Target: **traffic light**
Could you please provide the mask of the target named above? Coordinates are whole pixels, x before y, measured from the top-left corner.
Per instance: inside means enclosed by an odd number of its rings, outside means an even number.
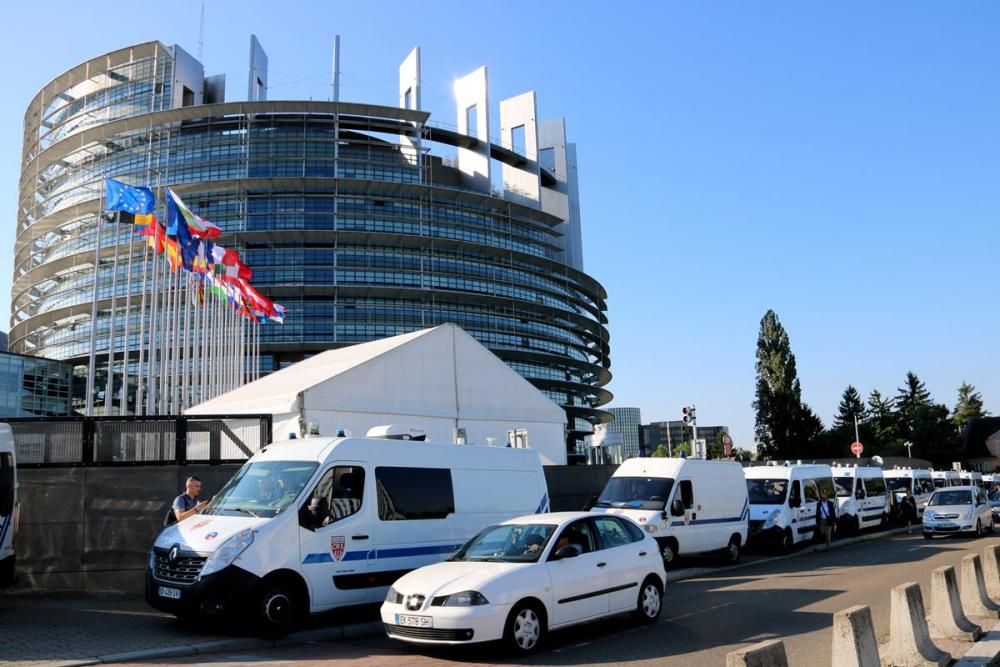
[[[696,415],[695,406],[684,406],[682,409],[683,421],[687,424],[692,424],[696,423]]]

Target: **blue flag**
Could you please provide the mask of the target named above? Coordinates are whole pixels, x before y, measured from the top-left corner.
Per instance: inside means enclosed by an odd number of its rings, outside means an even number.
[[[167,197],[167,225],[166,232],[169,237],[173,237],[177,239],[183,267],[189,271],[193,270],[198,250],[197,242],[191,234],[189,228],[173,198]]]
[[[155,206],[155,196],[151,189],[147,187],[131,186],[109,178],[106,181],[106,210],[113,211],[123,211],[129,213],[143,215],[152,214]]]

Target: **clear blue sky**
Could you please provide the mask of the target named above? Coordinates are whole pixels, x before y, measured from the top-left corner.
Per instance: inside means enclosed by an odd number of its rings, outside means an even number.
[[[682,403],[697,403],[702,424],[730,424],[737,446],[750,446],[753,436],[754,353],[759,320],[767,308],[775,308],[791,337],[805,397],[828,425],[844,386],[894,393],[909,369],[920,374],[936,399],[952,405],[960,381],[974,382],[994,412],[1000,412],[1000,84],[1000,5],[993,2],[718,2],[712,3],[480,2],[223,2],[208,0],[204,54],[207,73],[227,73],[229,100],[245,97],[249,34],[257,33],[270,58],[271,98],[328,98],[332,35],[342,34],[343,100],[396,104],[396,67],[413,45],[423,47],[424,106],[439,120],[455,123],[450,82],[484,63],[489,66],[492,114],[501,98],[536,89],[541,118],[564,116],[579,150],[586,267],[609,291],[614,405],[641,407],[644,421],[677,418]],[[5,8],[0,37],[7,66],[0,124],[0,195],[9,219],[0,229],[0,247],[13,247],[23,110],[40,86],[73,64],[115,48],[155,38],[197,53],[199,1],[167,3],[76,2],[16,3]],[[8,312],[11,256],[0,256],[0,310]]]

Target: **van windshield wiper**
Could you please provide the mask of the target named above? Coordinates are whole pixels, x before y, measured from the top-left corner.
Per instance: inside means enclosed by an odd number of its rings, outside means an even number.
[[[240,512],[249,514],[255,518],[262,518],[252,511],[245,508],[235,507],[233,508],[221,508],[225,510]]]

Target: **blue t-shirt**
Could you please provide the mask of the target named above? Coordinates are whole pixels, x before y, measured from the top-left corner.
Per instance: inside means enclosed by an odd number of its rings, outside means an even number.
[[[177,496],[173,502],[172,507],[174,510],[185,511],[189,510],[195,507],[197,503],[197,499],[192,499],[184,493]]]

